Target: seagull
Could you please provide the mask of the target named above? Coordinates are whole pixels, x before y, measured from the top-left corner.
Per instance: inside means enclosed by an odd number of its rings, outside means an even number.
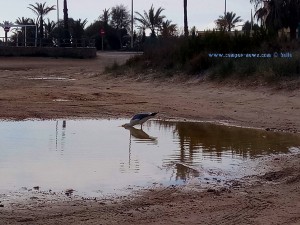
[[[129,123],[124,124],[123,127],[132,127],[138,124],[142,125],[141,126],[141,130],[142,128],[143,123],[147,121],[149,119],[154,117],[158,112],[150,112],[148,113],[139,113],[133,116]]]

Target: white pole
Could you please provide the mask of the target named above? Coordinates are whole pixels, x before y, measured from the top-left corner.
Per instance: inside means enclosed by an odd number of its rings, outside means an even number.
[[[131,2],[131,47],[133,50],[133,0]]]
[[[59,25],[59,0],[57,0],[57,28]]]

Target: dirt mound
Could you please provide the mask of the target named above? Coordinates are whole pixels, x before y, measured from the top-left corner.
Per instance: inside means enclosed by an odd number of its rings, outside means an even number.
[[[268,172],[262,176],[259,177],[262,179],[268,181],[276,181],[281,180],[292,175],[293,174],[293,170],[291,169],[286,169],[282,171]]]

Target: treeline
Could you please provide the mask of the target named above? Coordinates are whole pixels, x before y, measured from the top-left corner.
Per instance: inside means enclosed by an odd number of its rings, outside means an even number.
[[[142,50],[143,44],[147,38],[145,33],[148,28],[151,32],[151,39],[161,35],[165,37],[178,35],[176,26],[161,13],[165,10],[161,8],[155,9],[152,4],[150,9],[142,13],[135,12],[136,17],[134,17],[136,30],[131,35],[131,13],[124,5],[120,4],[108,9],[104,9],[99,17],[93,22],[87,26],[88,21],[85,19],[74,19],[64,14],[64,19],[57,22],[49,20],[49,18],[45,18],[51,11],[55,10],[55,6],[47,6],[46,3],[30,4],[28,8],[33,11],[37,17],[36,19],[20,17],[14,22],[24,27],[14,30],[11,39],[13,43],[19,43],[15,45],[21,45],[26,42],[27,46],[33,45],[37,38],[40,45],[62,45],[62,43],[72,43],[76,41],[78,45],[86,39],[94,39],[97,49],[111,50],[128,49]],[[133,39],[133,46],[130,44]]]
[[[116,50],[128,45],[130,38],[128,33],[130,21],[129,11],[122,5],[117,5],[110,10],[105,9],[101,15],[94,22],[87,26],[88,21],[80,19],[66,18],[57,22],[43,18],[51,11],[55,10],[55,6],[46,6],[45,3],[37,3],[28,7],[37,14],[37,19],[27,18],[18,18],[15,22],[16,24],[25,25],[31,25],[33,26],[23,27],[20,29],[14,30],[11,40],[16,43],[20,43],[24,44],[26,38],[27,45],[33,45],[37,37],[39,42],[43,45],[48,45],[53,46],[60,45],[64,42],[69,44],[76,41],[76,44],[80,45],[86,39],[95,39],[97,49],[102,49],[102,37],[100,31],[104,29],[104,48],[107,50]],[[38,28],[38,32],[36,32],[35,24]]]

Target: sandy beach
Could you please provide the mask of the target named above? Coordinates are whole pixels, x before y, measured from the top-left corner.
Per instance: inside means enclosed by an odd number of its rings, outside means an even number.
[[[260,128],[273,132],[288,132],[300,136],[300,90],[261,85],[249,85],[227,82],[214,82],[196,78],[184,80],[176,76],[168,79],[154,79],[150,76],[134,75],[130,74],[117,76],[103,73],[106,67],[116,62],[120,64],[126,61],[134,53],[98,53],[97,59],[15,58],[9,57],[0,59],[0,80],[1,84],[0,101],[0,120],[96,118],[130,118],[134,113],[142,111],[159,111],[158,119],[200,120],[246,127]],[[0,192],[0,224],[103,224],[256,224],[286,224],[293,225],[300,224],[300,155],[295,153],[290,155],[269,156],[261,159],[258,165],[262,168],[256,175],[233,182],[230,188],[199,190],[195,186],[169,187],[145,190],[123,198],[91,199],[76,198],[47,194],[37,191],[25,196],[17,197],[8,204],[2,200],[5,196]]]

